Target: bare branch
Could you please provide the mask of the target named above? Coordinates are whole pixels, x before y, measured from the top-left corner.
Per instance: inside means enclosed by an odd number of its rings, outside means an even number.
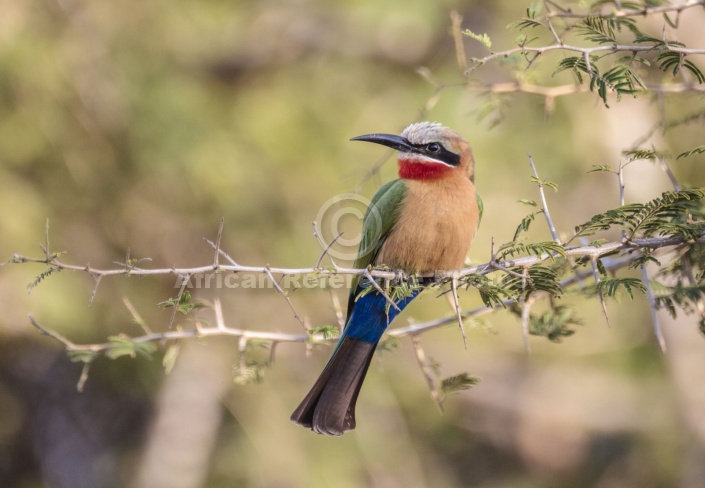
[[[276,290],[279,293],[284,297],[293,313],[295,317],[301,324],[301,325],[305,327],[304,321],[300,317],[287,294],[281,287],[272,274],[270,269],[266,266],[265,271]]]
[[[323,249],[323,251],[314,269],[319,269],[323,258],[327,255],[334,269],[339,269],[333,258],[329,253],[331,247],[337,240],[342,234],[342,232],[329,244],[327,244],[320,234],[318,230],[317,222],[313,221],[312,224],[314,237],[316,238]]]
[[[128,310],[132,316],[135,323],[140,326],[145,333],[149,334],[152,332],[145,321],[134,307],[130,301],[127,297],[123,297],[123,302]]]
[[[463,339],[464,348],[467,349],[467,342],[463,324],[463,320],[457,291],[458,279],[457,275],[454,275],[451,280],[452,295],[454,303],[454,307],[458,323],[459,328]]]
[[[529,342],[529,332],[530,312],[534,299],[531,297],[521,303],[521,316],[522,334],[525,352],[527,355],[531,353]]]
[[[434,372],[429,362],[421,345],[418,335],[414,334],[411,337],[415,351],[418,364],[426,380],[429,389],[433,398],[442,414],[444,410],[440,394],[434,379]]]
[[[224,217],[222,217],[220,223],[214,248],[215,250],[213,260],[213,266],[214,270],[217,270],[219,265],[220,249],[221,241],[223,232],[224,224]]]
[[[467,57],[466,57],[461,27],[463,16],[454,10],[451,13],[452,30],[457,63],[461,72],[465,72],[467,69]]]
[[[551,234],[553,239],[557,244],[562,245],[559,237],[551,217],[548,207],[545,194],[544,187],[544,182],[540,179],[535,166],[532,156],[528,155],[529,160],[532,171],[537,181],[538,186],[543,208],[543,212],[547,221]]]
[[[476,67],[487,63],[496,59],[505,58],[517,53],[533,53],[537,55],[541,55],[547,52],[558,50],[571,51],[579,53],[586,58],[588,73],[592,72],[590,68],[589,59],[590,55],[598,53],[610,53],[625,52],[632,53],[653,51],[654,47],[650,45],[624,45],[618,44],[602,45],[590,47],[582,47],[565,44],[553,44],[539,47],[523,46],[490,54],[481,58],[469,58],[476,65],[468,70],[472,71]],[[677,46],[668,45],[668,51],[688,55],[705,55],[705,49],[695,49]]]
[[[668,165],[663,156],[657,155],[658,160],[661,168],[667,176],[676,191],[680,191],[683,189],[677,180],[675,176]]]
[[[343,234],[341,231],[330,243],[326,245],[315,266],[316,269],[319,269],[322,261],[327,254],[332,263],[333,261],[332,257],[329,254],[330,249],[335,243]],[[314,232],[318,235],[315,227],[316,223],[313,221],[314,227]],[[334,264],[335,267],[335,263]]]
[[[624,190],[625,190],[623,171],[624,165],[622,160],[620,159],[619,165],[617,173],[618,178],[619,194],[619,204],[622,208],[625,204]],[[622,228],[620,232],[621,240],[624,242],[626,239],[626,230]]]
[[[652,317],[654,332],[662,352],[667,353],[667,348],[658,317],[658,310],[649,278],[647,272],[646,267],[642,265],[641,270],[642,280],[646,287],[646,293],[650,306]]]

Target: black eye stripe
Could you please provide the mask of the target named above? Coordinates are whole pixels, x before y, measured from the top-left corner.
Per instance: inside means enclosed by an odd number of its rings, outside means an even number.
[[[460,155],[452,152],[445,148],[444,144],[438,143],[429,143],[421,145],[419,144],[414,144],[417,153],[443,162],[453,167],[459,166],[460,162]],[[431,149],[433,145],[438,146],[438,150],[432,151]]]

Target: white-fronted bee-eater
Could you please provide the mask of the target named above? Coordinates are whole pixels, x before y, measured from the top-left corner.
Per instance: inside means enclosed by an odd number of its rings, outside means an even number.
[[[470,144],[456,132],[436,123],[422,122],[410,125],[400,135],[374,134],[359,136],[352,139],[384,145],[398,151],[399,178],[384,184],[374,196],[363,220],[362,237],[354,268],[382,265],[411,274],[461,269],[481,218],[482,206],[474,185],[474,163]],[[331,357],[317,381],[291,417],[292,421],[321,434],[338,435],[355,428],[355,407],[359,392],[377,345],[387,327],[420,291],[415,289],[409,296],[395,300],[396,307],[390,306],[389,299],[375,290],[360,292],[371,284],[357,278],[353,282],[348,304],[346,325]]]

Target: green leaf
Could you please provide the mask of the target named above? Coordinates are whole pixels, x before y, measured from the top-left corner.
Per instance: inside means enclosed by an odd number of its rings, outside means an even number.
[[[588,173],[597,172],[614,172],[611,165],[592,165],[593,169],[589,170]]]
[[[479,382],[479,378],[471,376],[467,373],[463,372],[463,373],[443,379],[441,383],[441,391],[444,397],[446,397],[464,390],[470,389],[473,386]]]
[[[553,190],[557,192],[558,190],[558,185],[554,182],[546,180],[541,180],[535,176],[531,176],[530,178],[532,182],[533,182],[541,186],[552,188]]]
[[[503,260],[510,256],[513,257],[518,254],[523,253],[531,255],[540,256],[545,253],[550,255],[552,260],[556,259],[553,255],[557,254],[566,257],[564,248],[560,245],[553,241],[549,241],[525,244],[520,242],[512,241],[512,242],[504,244],[498,249],[497,255],[500,260]]]
[[[529,334],[537,336],[546,337],[549,341],[557,343],[562,342],[563,338],[573,335],[575,331],[568,326],[574,325],[582,325],[581,321],[574,317],[574,310],[564,306],[558,306],[553,309],[548,310],[541,315],[531,315],[529,325]]]
[[[603,296],[608,297],[615,296],[619,289],[622,288],[628,293],[632,300],[634,297],[633,290],[637,290],[645,294],[646,292],[646,287],[640,279],[634,278],[606,278],[597,283],[596,288],[602,292]]]
[[[518,202],[523,204],[531,206],[536,207],[538,206],[537,202],[533,200],[523,199],[519,199]]]
[[[521,233],[522,232],[526,232],[529,230],[530,224],[534,221],[535,217],[535,213],[532,213],[527,216],[523,218],[516,230],[512,240],[516,241]]]
[[[522,30],[530,28],[538,27],[544,25],[540,22],[529,18],[523,18],[525,19],[508,24],[506,28],[509,30],[516,30],[514,29]]]
[[[594,240],[589,243],[589,246],[594,247],[598,247],[598,248],[607,243],[609,241],[606,239],[602,238],[600,239]]]
[[[491,50],[492,43],[490,38],[486,33],[480,34],[476,34],[469,29],[467,29],[462,32],[465,36],[467,36],[479,42],[489,50]]]
[[[463,285],[475,287],[479,292],[481,298],[486,307],[491,308],[500,307],[504,307],[504,299],[511,297],[509,292],[494,284],[493,282],[488,276],[479,274],[473,274],[460,279]]]
[[[660,158],[664,158],[667,156],[664,152],[653,149],[634,149],[630,150],[622,151],[622,154],[628,157],[628,162],[640,160],[654,160]]]
[[[665,50],[662,50],[658,55],[655,60],[659,64],[659,69],[664,72],[671,70],[673,76],[677,75],[683,67],[690,71],[700,84],[705,83],[705,74],[693,63],[685,58],[687,54]],[[668,45],[682,45],[682,43],[669,42]]]
[[[262,364],[252,362],[248,362],[248,364],[243,367],[237,366],[233,368],[233,381],[239,385],[245,385],[255,383],[257,384],[263,382],[265,371],[265,366]]]
[[[582,20],[582,22],[575,26],[576,32],[589,41],[601,44],[618,44],[615,31],[620,32],[624,27],[636,35],[640,34],[636,27],[636,23],[634,19],[625,16],[619,17],[612,17],[590,16]]]
[[[607,230],[614,225],[628,232],[627,238],[632,239],[638,236],[649,237],[656,235],[695,235],[699,229],[700,224],[686,224],[675,221],[674,219],[686,217],[700,204],[696,203],[705,197],[705,190],[697,189],[688,189],[675,192],[664,192],[660,198],[654,199],[645,204],[629,204],[594,216],[590,221],[575,228],[576,234],[571,240],[581,236],[587,236],[601,230]]]
[[[157,306],[165,309],[175,307],[178,301],[177,311],[183,315],[187,315],[192,311],[196,309],[207,308],[208,306],[205,302],[199,301],[192,301],[191,293],[187,290],[185,290],[180,297],[171,298],[165,301],[158,303]]]
[[[390,352],[398,348],[400,342],[398,338],[394,336],[389,335],[385,335],[383,339],[378,344],[376,350],[378,352]]]
[[[544,25],[540,22],[535,20],[537,15],[539,14],[542,8],[542,2],[531,3],[531,6],[526,9],[526,16],[522,20],[515,22],[511,23],[507,25],[507,29],[512,30],[516,29],[523,30],[528,28],[532,28]]]
[[[105,355],[111,359],[116,359],[123,356],[129,356],[133,358],[139,355],[148,359],[151,359],[152,354],[156,351],[157,347],[152,342],[135,342],[129,337],[122,335],[112,336],[108,338],[110,345],[105,351]]]
[[[89,350],[69,350],[68,355],[70,361],[75,362],[90,363],[98,356],[98,352]]]
[[[522,276],[513,275],[505,275],[500,282],[500,286],[511,293],[512,297],[518,300],[525,299],[534,292],[543,291],[555,296],[561,295],[563,291],[559,281],[559,277],[555,270],[541,265],[535,265],[528,268],[526,281]]]
[[[48,277],[53,274],[61,271],[62,268],[52,266],[38,275],[30,284],[26,287],[29,294],[40,282],[41,282]]]
[[[169,346],[164,355],[162,360],[162,364],[165,370],[166,375],[167,374],[171,373],[175,365],[180,352],[180,343],[176,343]]]
[[[685,158],[690,156],[694,154],[698,154],[705,153],[705,145],[701,145],[688,151],[686,151],[678,155],[676,159]]]
[[[318,334],[321,334],[325,340],[339,336],[339,330],[337,327],[330,325],[324,325],[313,328],[308,331],[311,337]]]

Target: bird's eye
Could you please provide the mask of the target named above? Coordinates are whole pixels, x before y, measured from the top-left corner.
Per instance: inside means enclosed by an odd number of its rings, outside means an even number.
[[[440,151],[442,149],[441,148],[440,144],[436,143],[431,143],[426,146],[426,147],[428,151],[432,153],[436,153]]]

